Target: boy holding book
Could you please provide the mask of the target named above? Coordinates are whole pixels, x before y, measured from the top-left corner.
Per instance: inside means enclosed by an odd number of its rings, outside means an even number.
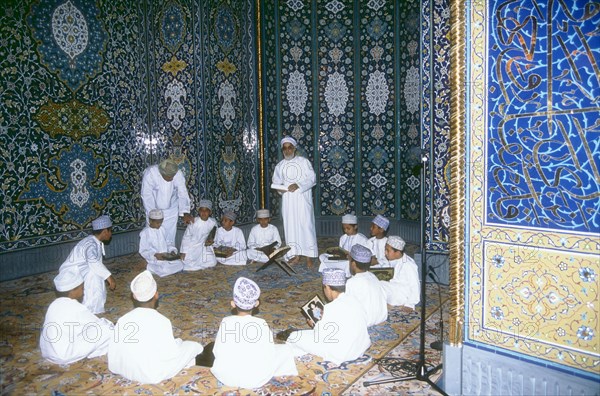
[[[386,296],[387,304],[394,306],[405,306],[414,309],[415,305],[420,302],[420,282],[418,272],[418,268],[414,260],[409,256],[404,253],[405,242],[400,236],[390,236],[387,241],[385,252],[386,256],[394,268],[394,277],[389,281],[380,281],[382,287]]]
[[[371,236],[366,247],[368,247],[374,255],[371,262],[371,268],[382,268],[391,267],[391,266],[385,254],[385,248],[387,241],[387,232],[389,225],[389,220],[381,215],[377,215],[372,221],[370,230],[371,232]]]
[[[346,287],[346,293],[357,298],[365,313],[368,326],[376,325],[386,321],[388,314],[386,296],[379,280],[373,273],[369,271],[372,254],[369,249],[361,245],[355,245],[351,248],[350,255],[350,271],[353,276],[347,280]]]
[[[344,234],[339,238],[339,248],[335,249],[337,252],[328,253],[324,253],[319,256],[320,263],[319,272],[321,272],[326,268],[339,268],[344,270],[347,277],[351,276],[349,265],[348,255],[352,247],[357,244],[367,246],[368,240],[363,234],[358,232],[358,221],[357,216],[350,214],[342,216],[342,229]],[[341,253],[339,255],[335,253]]]
[[[266,321],[252,315],[253,310],[259,306],[260,289],[254,281],[244,277],[239,277],[234,284],[231,305],[237,313],[222,319],[213,347],[214,361],[211,371],[218,380],[227,386],[246,388],[257,388],[262,386],[274,376],[298,375],[293,355],[288,345],[276,345],[273,341],[273,334]]]
[[[218,263],[226,265],[246,265],[247,261],[246,248],[246,243],[244,235],[241,229],[235,226],[236,214],[230,211],[226,211],[222,216],[221,225],[217,230],[213,246]]]
[[[247,245],[247,257],[254,262],[265,263],[269,260],[269,254],[273,251],[281,246],[281,239],[279,231],[274,225],[270,224],[271,217],[269,209],[260,209],[256,211],[257,225],[253,226],[250,232]]]
[[[323,269],[323,291],[329,303],[325,305],[322,317],[315,325],[313,329],[293,331],[287,339],[286,344],[291,345],[295,356],[301,356],[308,353],[319,356],[324,359],[338,365],[345,361],[357,359],[370,347],[371,341],[368,332],[365,314],[358,300],[354,297],[345,293],[346,275],[344,270],[332,268]]]
[[[188,225],[182,239],[181,248],[181,258],[184,264],[184,271],[194,271],[208,268],[216,266],[216,258],[213,251],[212,245],[214,237],[213,229],[216,233],[217,223],[211,216],[212,212],[212,202],[208,200],[200,200],[199,205],[199,217],[194,218],[194,222]]]
[[[139,253],[147,262],[147,269],[154,274],[160,277],[164,277],[179,272],[183,270],[183,262],[179,259],[179,255],[176,247],[168,244],[164,230],[161,226],[163,222],[164,216],[163,211],[159,209],[153,209],[148,213],[149,223],[141,232],[140,235]]]

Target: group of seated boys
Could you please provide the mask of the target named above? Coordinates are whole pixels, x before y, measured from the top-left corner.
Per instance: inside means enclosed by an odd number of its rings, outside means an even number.
[[[294,357],[310,353],[336,364],[359,358],[371,345],[368,327],[387,321],[388,305],[414,308],[420,300],[420,284],[415,261],[404,253],[405,241],[398,236],[386,236],[390,221],[379,214],[372,221],[370,239],[359,233],[356,215],[342,216],[343,233],[338,246],[344,253],[342,258],[326,254],[321,255],[322,290],[327,301],[319,321],[307,320],[308,329],[289,329],[281,339],[286,343],[275,345],[273,334],[267,322],[253,315],[260,302],[260,287],[251,279],[239,277],[234,284],[231,304],[234,314],[222,319],[215,341],[204,346],[197,342],[175,338],[170,320],[157,311],[159,294],[153,274],[161,277],[182,271],[193,271],[215,266],[217,262],[227,265],[245,265],[247,260],[265,263],[269,258],[260,248],[269,245],[281,245],[278,229],[269,223],[271,214],[265,208],[257,211],[257,225],[252,228],[247,246],[241,230],[234,226],[235,214],[226,212],[211,240],[216,221],[210,217],[212,206],[211,201],[201,200],[198,218],[186,228],[179,253],[174,246],[167,246],[161,227],[162,214],[160,210],[150,211],[149,225],[141,232],[139,252],[147,262],[147,269],[135,277],[129,285],[135,307],[114,324],[95,315],[104,312],[107,285],[113,291],[117,284],[102,262],[104,243],[112,237],[112,222],[108,216],[101,216],[92,222],[93,233],[78,243],[62,266],[54,280],[58,298],[48,307],[40,339],[42,357],[56,364],[70,364],[82,359],[108,355],[108,370],[130,380],[154,384],[175,376],[184,368],[196,365],[211,367],[211,372],[223,385],[244,388],[259,388],[275,376],[298,375]],[[394,269],[393,279],[382,282],[368,269],[388,266]],[[216,257],[213,249],[225,251],[224,257]]]

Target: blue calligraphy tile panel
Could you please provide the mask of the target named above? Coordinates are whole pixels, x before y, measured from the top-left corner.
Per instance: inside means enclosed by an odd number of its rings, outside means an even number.
[[[536,7],[490,3],[490,10],[494,10],[488,43],[490,68],[488,106],[490,110],[487,165],[487,223],[521,227],[597,233],[600,228],[600,155],[600,140],[596,137],[600,124],[600,74],[597,66],[600,62],[600,40],[597,31],[600,21],[600,10],[590,6],[587,1],[578,0],[573,2],[536,3]]]

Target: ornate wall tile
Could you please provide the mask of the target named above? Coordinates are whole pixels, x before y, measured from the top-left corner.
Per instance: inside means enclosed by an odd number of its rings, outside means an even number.
[[[600,9],[591,9],[586,1],[538,3],[536,8],[524,1],[510,4],[500,1],[474,4],[470,17],[473,22],[470,39],[472,45],[468,61],[470,68],[470,125],[467,162],[470,166],[467,179],[469,209],[465,219],[468,226],[466,252],[468,259],[466,341],[522,359],[537,361],[576,374],[596,374],[600,361],[597,344],[600,236],[597,205],[599,185],[597,173],[599,145],[588,132],[597,129],[600,107],[587,101],[586,92],[599,92],[600,82],[587,66],[600,56],[600,47],[594,34],[600,22]]]

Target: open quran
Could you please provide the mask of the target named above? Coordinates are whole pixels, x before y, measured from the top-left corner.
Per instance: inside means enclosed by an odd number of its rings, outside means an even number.
[[[268,254],[269,260],[255,271],[257,272],[262,270],[274,263],[286,272],[290,276],[296,272],[290,265],[283,260],[284,255],[292,248],[288,246],[284,246],[274,250],[269,256]]]
[[[328,258],[331,260],[347,260],[348,256],[345,250],[339,247],[331,247],[326,249],[326,253],[332,255]]]
[[[167,253],[163,253],[162,256],[162,260],[168,261],[172,261],[180,259],[180,255],[177,253],[173,252],[169,252]]]
[[[394,275],[394,267],[388,267],[386,268],[370,268],[369,271],[373,273],[380,281],[388,281],[392,279]]]
[[[254,249],[263,252],[265,255],[270,256],[275,250],[275,248],[278,242],[276,241],[275,241],[270,244],[262,247],[256,248]]]
[[[221,247],[214,247],[213,250],[216,257],[223,258],[229,257],[237,251],[235,248],[231,247],[223,246],[219,246]]]

